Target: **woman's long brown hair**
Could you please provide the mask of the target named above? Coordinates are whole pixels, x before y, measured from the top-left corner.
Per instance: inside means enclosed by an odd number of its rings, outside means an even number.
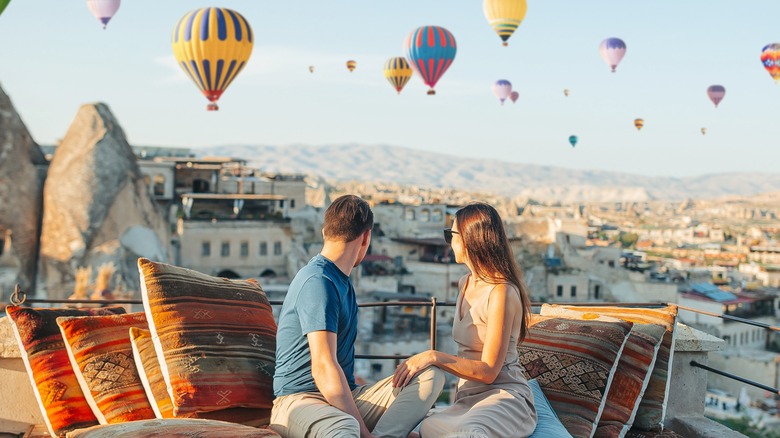
[[[491,284],[496,284],[506,282],[513,284],[519,292],[523,310],[520,336],[518,342],[522,341],[527,334],[531,308],[527,289],[524,282],[522,273],[514,258],[501,218],[495,208],[485,203],[471,203],[457,211],[455,217],[460,235],[463,240],[466,253],[478,279]]]

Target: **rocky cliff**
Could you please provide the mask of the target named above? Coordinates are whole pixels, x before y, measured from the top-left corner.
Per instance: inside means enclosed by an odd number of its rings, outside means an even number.
[[[7,252],[3,253],[3,247],[0,247],[0,265],[15,272],[11,277],[10,283],[18,283],[27,291],[32,287],[35,273],[35,263],[39,232],[39,220],[41,209],[42,178],[37,166],[45,166],[45,159],[39,147],[33,140],[26,127],[14,107],[8,95],[0,88],[0,207],[0,237]],[[13,285],[0,284],[0,288],[5,289]]]
[[[162,215],[148,192],[132,151],[121,128],[107,105],[100,103],[82,106],[52,159],[44,189],[43,216],[40,251],[40,279],[50,298],[68,297],[72,292],[76,267],[92,266],[94,273],[102,263],[112,262],[117,269],[112,287],[122,286],[127,290],[139,290],[139,277],[135,261],[141,256],[162,261],[168,260],[170,232]]]

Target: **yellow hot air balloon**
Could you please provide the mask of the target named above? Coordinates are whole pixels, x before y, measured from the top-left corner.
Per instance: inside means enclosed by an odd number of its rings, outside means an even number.
[[[352,72],[354,71],[357,65],[357,62],[353,60],[348,60],[346,63],[346,65],[349,71]]]
[[[217,101],[226,89],[246,65],[253,48],[253,35],[250,25],[244,17],[235,11],[226,8],[206,7],[186,13],[177,23],[173,31],[172,46],[174,54],[179,64],[211,103],[206,108],[211,111],[218,110]]]
[[[706,135],[707,129],[706,127],[702,127],[701,130],[702,135]]]
[[[636,130],[641,130],[644,125],[644,120],[640,118],[638,118],[634,120],[634,126],[638,129]]]
[[[384,76],[396,90],[399,94],[412,76],[413,72],[410,65],[404,57],[392,57],[387,60],[384,67]]]
[[[315,69],[315,67],[313,66],[309,66],[309,69],[310,73],[314,73]]]
[[[502,40],[504,47],[508,45],[508,40],[523,21],[527,11],[527,4],[526,0],[483,0],[483,10],[486,17],[492,27]]]

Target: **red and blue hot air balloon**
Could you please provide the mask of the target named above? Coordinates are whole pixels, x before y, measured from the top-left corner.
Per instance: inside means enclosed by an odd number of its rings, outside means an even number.
[[[404,49],[413,69],[430,88],[426,94],[435,95],[434,87],[441,77],[451,65],[456,55],[457,47],[454,36],[445,28],[437,26],[422,26],[411,32],[404,43]]]

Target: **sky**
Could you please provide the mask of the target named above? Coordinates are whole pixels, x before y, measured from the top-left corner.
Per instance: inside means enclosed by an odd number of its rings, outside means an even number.
[[[776,172],[780,159],[779,118],[780,92],[760,62],[761,47],[780,40],[780,1],[658,0],[653,2],[632,0],[528,0],[528,14],[505,48],[484,17],[481,0],[397,0],[390,2],[358,0],[208,0],[125,0],[106,31],[90,13],[84,0],[12,0],[0,19],[0,85],[10,97],[38,144],[53,144],[64,136],[80,105],[100,101],[108,104],[133,145],[199,148],[220,145],[285,145],[382,144],[459,156],[580,169],[594,169],[677,177],[728,172]],[[173,26],[187,11],[206,6],[228,7],[244,14],[256,34],[253,53],[247,67],[220,98],[220,112],[206,112],[207,101],[176,64],[169,41]],[[382,75],[385,59],[403,55],[402,42],[412,30],[421,25],[440,25],[451,31],[459,44],[455,61],[436,86],[437,96],[428,96],[421,78],[415,76],[399,96]],[[598,43],[607,37],[619,37],[627,43],[627,54],[614,74],[599,56]],[[497,79],[508,79],[521,96],[516,104],[500,105],[490,88]],[[725,85],[727,93],[717,110],[705,95],[708,85]],[[639,133],[632,124],[636,117],[644,118],[645,126]],[[344,62],[356,59],[357,69],[349,74]],[[580,137],[576,149],[568,146],[569,135]]]

